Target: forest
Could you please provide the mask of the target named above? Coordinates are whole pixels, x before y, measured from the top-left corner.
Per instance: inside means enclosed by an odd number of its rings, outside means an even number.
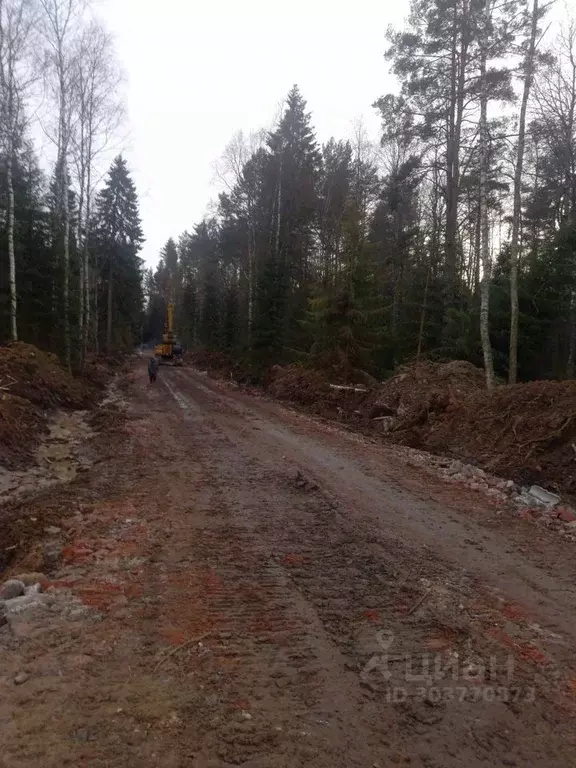
[[[404,29],[390,29],[381,45],[397,86],[394,93],[374,94],[382,134],[374,142],[359,123],[352,138],[318,141],[304,94],[294,85],[273,128],[234,136],[216,165],[221,191],[210,215],[165,243],[156,269],[144,270],[139,254],[144,240],[136,189],[124,157],[114,151],[122,122],[122,76],[111,36],[82,0],[0,0],[0,343],[20,339],[56,353],[70,369],[80,369],[85,358],[161,337],[168,301],[175,302],[177,330],[185,346],[219,352],[258,375],[272,365],[298,361],[326,369],[345,379],[386,376],[400,364],[422,359],[469,361],[484,368],[487,382],[574,377],[576,344],[576,22],[565,14],[559,23],[540,0],[413,0]]]
[[[86,357],[131,347],[141,331],[143,305],[142,262],[138,255],[143,241],[136,189],[124,158],[115,152],[123,119],[122,76],[110,34],[83,0],[0,0],[0,343],[21,340],[55,353],[70,370],[80,370]]]
[[[414,0],[404,29],[390,29],[382,48],[398,86],[395,93],[375,94],[374,106],[381,116],[381,141],[371,142],[360,124],[352,139],[319,142],[304,96],[296,85],[283,101],[282,114],[272,130],[234,136],[216,167],[223,187],[213,213],[164,245],[158,267],[145,273],[146,316],[144,338],[159,336],[168,299],[176,302],[178,331],[187,345],[217,351],[258,373],[271,365],[297,361],[327,369],[346,379],[361,373],[384,377],[400,364],[424,358],[435,360],[464,359],[484,367],[488,388],[496,379],[509,381],[573,377],[576,342],[576,22],[566,16],[559,25],[549,18],[551,5],[535,0]]]

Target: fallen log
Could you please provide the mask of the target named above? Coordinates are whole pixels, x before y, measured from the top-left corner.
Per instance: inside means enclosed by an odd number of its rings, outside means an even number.
[[[329,384],[329,387],[336,390],[347,391],[352,391],[362,393],[366,393],[369,391],[365,388],[352,386]]]

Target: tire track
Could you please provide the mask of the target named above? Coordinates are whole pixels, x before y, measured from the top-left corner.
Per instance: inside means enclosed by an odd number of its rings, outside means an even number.
[[[317,487],[299,488],[282,455],[283,445],[258,444],[258,420],[180,371],[177,385],[191,395],[205,413],[218,446],[217,454],[210,452],[211,484],[217,487],[232,519],[242,522],[243,537],[249,529],[253,545],[241,544],[242,553],[259,552],[263,571],[252,565],[258,590],[268,591],[273,605],[275,596],[296,618],[306,616],[311,631],[297,651],[321,666],[309,679],[304,703],[330,713],[326,722],[339,722],[336,731],[341,744],[350,742],[344,735],[357,728],[379,757],[387,760],[391,754],[412,754],[416,764],[434,765],[431,751],[443,755],[441,766],[480,765],[505,753],[504,759],[537,766],[561,765],[564,758],[551,732],[543,749],[542,735],[526,729],[509,702],[455,699],[432,702],[425,696],[396,702],[390,700],[391,686],[378,664],[383,633],[390,632],[393,642],[389,656],[392,682],[405,683],[407,661],[417,666],[424,655],[436,654],[444,668],[457,653],[460,666],[481,662],[494,648],[473,633],[482,630],[467,603],[479,586],[470,575],[443,563],[430,552],[424,555],[375,529],[373,522],[349,511]],[[488,681],[493,689],[508,682],[507,655],[498,647],[499,656]],[[239,595],[225,599],[225,610],[232,610],[233,623],[246,626],[246,615],[231,608]],[[482,724],[482,735],[470,740],[469,718]],[[533,715],[543,716],[551,700],[541,700]],[[378,722],[386,723],[386,737],[373,724]],[[266,567],[274,575],[269,583],[263,577]],[[348,744],[349,759],[360,754]],[[430,689],[429,682],[419,683],[418,690]],[[519,679],[531,678],[524,668]],[[230,578],[239,578],[232,565]],[[376,667],[365,671],[375,657]],[[457,687],[444,685],[443,691]]]

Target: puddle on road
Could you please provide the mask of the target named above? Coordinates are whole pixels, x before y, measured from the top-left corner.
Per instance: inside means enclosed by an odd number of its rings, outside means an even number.
[[[10,471],[0,468],[0,503],[20,498],[28,494],[35,493],[57,484],[70,482],[74,480],[79,470],[90,467],[92,463],[87,457],[82,455],[81,446],[95,433],[87,423],[88,411],[77,411],[72,413],[59,412],[49,421],[49,433],[43,440],[36,452],[37,466],[21,471]]]

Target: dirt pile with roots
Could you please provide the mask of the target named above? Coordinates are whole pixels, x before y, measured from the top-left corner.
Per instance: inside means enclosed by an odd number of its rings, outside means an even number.
[[[525,484],[538,483],[576,500],[576,381],[539,381],[508,387],[499,383],[491,393],[486,392],[484,371],[465,361],[441,363],[427,361],[400,367],[397,374],[376,387],[365,391],[360,388],[333,388],[323,372],[296,365],[271,368],[268,377],[268,392],[276,398],[296,404],[309,412],[337,419],[355,428],[382,436],[389,441],[464,460],[495,474]]]
[[[34,346],[22,343],[15,343],[0,348],[0,387],[12,395],[16,395],[42,408],[60,407],[79,408],[89,408],[94,402],[95,392],[93,386],[85,380],[74,377],[61,366],[56,356],[41,351]]]
[[[297,403],[304,406],[320,407],[323,402],[329,399],[330,391],[329,383],[322,372],[296,365],[284,367],[275,366],[269,371],[267,379],[267,389],[271,395],[279,399]]]
[[[536,381],[509,387],[497,387],[492,393],[480,392],[468,397],[439,416],[429,420],[421,435],[422,446],[436,453],[440,452],[471,461],[491,472],[527,484],[536,483],[576,498],[576,381]]]
[[[327,379],[326,372],[294,364],[285,367],[274,366],[267,375],[265,384],[269,393],[277,399],[290,402],[306,409],[308,412],[344,421],[350,421],[357,420],[360,415],[360,407],[371,391],[362,385],[355,386],[338,384],[335,385]]]
[[[400,367],[397,374],[386,381],[367,398],[362,409],[363,414],[370,419],[385,417],[394,418],[389,423],[390,431],[399,432],[418,426],[424,425],[433,414],[442,413],[469,396],[485,390],[484,372],[466,361],[453,361],[446,363],[437,363],[429,361]]]
[[[106,375],[106,366],[95,362],[87,366],[87,377],[76,378],[62,367],[55,356],[41,351],[34,346],[19,342],[0,347],[0,467],[11,469],[19,468],[30,462],[34,451],[47,428],[46,414],[55,408],[88,409],[96,404],[99,392],[105,385],[111,374]]]
[[[464,361],[454,361],[442,364],[428,362],[402,368],[397,375],[382,384],[363,404],[363,415],[378,431],[386,434],[390,440],[470,462],[492,473],[526,484],[538,483],[575,499],[576,495],[576,381],[538,381],[512,386],[497,385],[490,394],[486,389],[483,371]]]

